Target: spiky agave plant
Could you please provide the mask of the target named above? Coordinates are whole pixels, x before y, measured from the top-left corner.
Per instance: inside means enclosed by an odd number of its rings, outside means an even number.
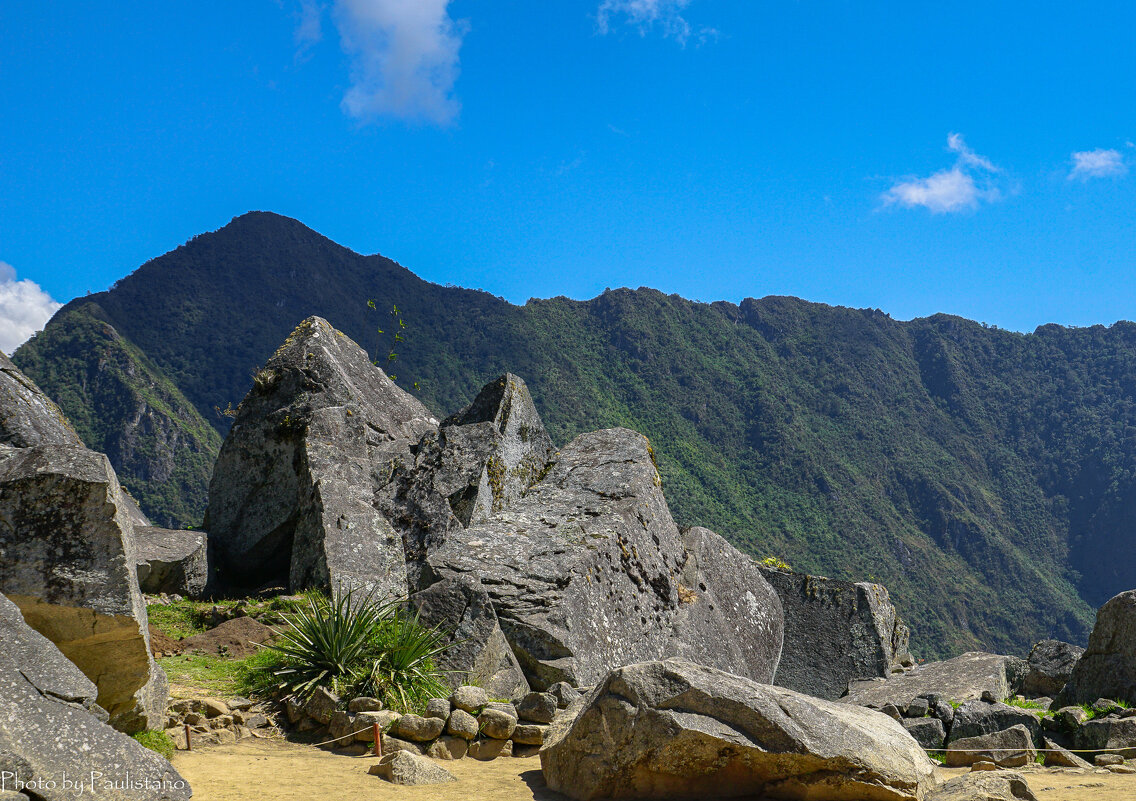
[[[448,641],[447,633],[438,627],[426,627],[421,623],[418,613],[395,609],[382,620],[372,645],[372,662],[361,688],[365,693],[384,700],[387,705],[406,711],[420,707],[431,697],[446,697],[449,692],[433,659],[457,643]]]
[[[319,685],[328,685],[335,693],[358,682],[364,676],[369,664],[369,649],[393,604],[375,605],[370,594],[358,599],[353,592],[335,590],[330,600],[316,596],[309,596],[307,608],[301,607],[285,618],[288,628],[280,633],[280,643],[265,646],[281,653],[285,666],[273,670],[274,675],[281,679],[279,689],[296,696],[307,695]]]

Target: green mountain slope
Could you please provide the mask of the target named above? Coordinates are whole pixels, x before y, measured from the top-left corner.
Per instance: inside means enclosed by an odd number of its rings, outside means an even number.
[[[1045,635],[1083,642],[1094,605],[1136,584],[1136,485],[1136,325],[1075,329],[1047,326],[1023,336],[944,315],[901,323],[877,311],[835,308],[784,297],[704,305],[647,289],[612,291],[584,303],[558,298],[515,306],[481,292],[431,285],[386,258],[354,254],[291,219],[254,212],[144,265],[109,291],[67,305],[49,325],[44,338],[77,306],[95,301],[122,335],[140,348],[220,432],[229,421],[216,410],[237,404],[251,385],[251,375],[302,318],[318,313],[374,352],[383,319],[365,303],[398,304],[411,328],[392,371],[438,414],[450,413],[469,401],[484,382],[507,369],[525,378],[556,442],[597,427],[626,424],[652,437],[672,508],[680,524],[706,524],[754,555],[778,554],[799,570],[886,583],[914,631],[914,648],[924,656],[943,655],[974,647],[1020,652]],[[63,403],[59,390],[31,369],[31,376]]]
[[[15,362],[59,404],[87,446],[107,453],[121,480],[155,524],[174,528],[201,523],[207,499],[207,485],[222,438],[197,412],[170,380],[136,347],[119,334],[96,303],[84,303],[59,312],[44,331],[20,348]]]

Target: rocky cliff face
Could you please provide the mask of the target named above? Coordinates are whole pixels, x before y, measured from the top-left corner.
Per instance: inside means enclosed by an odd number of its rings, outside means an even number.
[[[260,372],[223,447],[213,476],[207,528],[220,560],[221,580],[260,583],[286,580],[290,588],[350,586],[377,591],[379,597],[400,597],[417,590],[411,600],[427,618],[477,640],[455,651],[453,668],[507,690],[594,682],[614,666],[640,659],[679,655],[766,682],[772,679],[781,652],[782,614],[778,598],[749,560],[712,532],[695,528],[681,535],[669,512],[651,446],[642,435],[622,428],[582,435],[556,454],[523,381],[508,373],[485,387],[472,404],[440,425],[416,400],[393,384],[352,341],[317,317],[300,325]]]
[[[19,366],[38,381],[60,405],[85,445],[107,454],[122,484],[142,501],[148,516],[164,526],[175,527],[200,524],[205,509],[207,480],[222,439],[173,384],[148,358],[105,319],[106,315],[96,304],[87,304],[57,316],[53,325],[19,349]]]

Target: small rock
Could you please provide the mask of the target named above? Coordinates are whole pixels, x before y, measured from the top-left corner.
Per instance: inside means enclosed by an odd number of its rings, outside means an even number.
[[[461,709],[455,709],[451,713],[447,723],[446,730],[449,734],[467,740],[472,740],[476,738],[480,727],[477,718]]]
[[[519,717],[517,709],[513,704],[506,702],[492,702],[492,701],[487,704],[485,708],[500,711],[518,720]]]
[[[512,756],[512,741],[497,739],[480,739],[470,743],[467,755],[481,761],[487,761],[495,759],[500,756]]]
[[[1129,766],[1124,764],[1120,764],[1118,765],[1110,765],[1106,766],[1110,772],[1120,774],[1136,774],[1136,767]]]
[[[324,688],[320,687],[315,690],[304,704],[304,712],[309,716],[323,725],[327,725],[332,715],[340,707],[340,698]]]
[[[899,708],[895,704],[889,703],[883,706],[880,711],[884,714],[898,721],[902,719],[902,714]]]
[[[427,701],[425,713],[425,717],[432,717],[444,720],[448,719],[451,709],[451,705],[448,699],[433,698]]]
[[[930,706],[926,698],[919,697],[913,700],[907,707],[904,713],[904,717],[913,719],[927,716],[930,711]]]
[[[499,710],[486,708],[477,718],[480,732],[486,737],[498,740],[508,740],[517,726],[518,720]]]
[[[384,754],[399,751],[406,751],[418,755],[424,755],[428,747],[422,743],[405,740],[384,733],[382,735],[382,750]]]
[[[228,705],[218,699],[212,698],[201,699],[201,703],[206,717],[213,718],[224,715],[230,715],[231,711]]]
[[[230,709],[234,711],[246,711],[252,708],[253,704],[253,701],[247,698],[241,697],[235,697],[228,700],[227,704]]]
[[[381,733],[389,730],[396,721],[402,716],[397,713],[386,709],[379,711],[368,711],[357,714],[355,718],[356,740],[365,743],[374,743],[374,724],[378,723]]]
[[[580,693],[567,682],[561,681],[550,686],[547,691],[557,699],[558,708],[563,709],[567,708],[573,701],[580,697]]]
[[[983,690],[979,699],[983,702],[991,704],[999,703],[1001,699],[997,698],[993,692],[989,690]]]
[[[1044,765],[1048,767],[1091,768],[1092,765],[1080,757],[1064,748],[1050,738],[1043,738],[1043,745],[1045,749],[1044,758]]]
[[[549,693],[537,692],[529,692],[517,706],[516,710],[520,719],[541,724],[546,724],[551,722],[558,708],[557,698]]]
[[[192,726],[198,726],[204,724],[206,721],[206,717],[202,713],[196,712],[188,712],[184,718],[184,722]]]
[[[468,750],[468,742],[462,738],[444,735],[429,745],[426,756],[436,760],[448,761],[463,758]]]
[[[1123,756],[1116,754],[1097,754],[1094,759],[1094,763],[1098,766],[1122,765],[1125,761]]]
[[[1059,709],[1052,717],[1052,718],[1062,731],[1070,732],[1074,731],[1087,720],[1088,716],[1084,709],[1079,706],[1067,706]]]
[[[454,691],[449,700],[454,707],[474,715],[478,714],[486,705],[489,701],[488,695],[485,690],[479,687],[467,686],[460,686]]]
[[[246,715],[243,724],[250,729],[256,729],[268,727],[270,723],[269,719],[264,715],[259,713],[255,713],[250,715]]]
[[[946,732],[942,722],[937,717],[921,717],[919,718],[904,718],[900,722],[912,737],[925,749],[936,750],[942,749],[946,738]]]
[[[511,738],[514,743],[520,745],[528,745],[539,746],[543,744],[548,727],[543,725],[523,724],[518,724],[513,732]]]
[[[290,698],[285,701],[284,708],[287,719],[292,724],[296,724],[307,715],[303,709],[303,705],[299,703],[296,699]]]
[[[986,771],[994,771],[999,770],[999,766],[993,762],[984,760],[974,763],[971,767],[971,771],[977,772]]]
[[[422,756],[405,751],[400,751],[383,756],[379,762],[369,768],[368,774],[376,775],[394,784],[412,786],[444,783],[456,781],[455,777],[448,771]]]
[[[334,753],[344,756],[357,757],[366,755],[370,750],[364,743],[354,742],[352,744],[337,748]]]
[[[348,711],[354,713],[377,711],[383,710],[383,705],[381,701],[371,697],[361,696],[353,699],[348,703]]]
[[[390,730],[393,735],[397,737],[417,742],[429,742],[440,736],[446,725],[446,720],[434,717],[424,717],[414,714],[408,714],[401,717],[392,725]]]
[[[329,736],[336,739],[335,745],[342,747],[349,746],[354,740],[355,725],[352,716],[346,711],[337,710],[332,715],[328,725]]]

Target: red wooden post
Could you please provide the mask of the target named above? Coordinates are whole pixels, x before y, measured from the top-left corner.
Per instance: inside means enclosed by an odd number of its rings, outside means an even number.
[[[184,726],[186,739],[186,751],[192,751],[191,738],[191,733],[190,724],[186,723]]]
[[[373,725],[374,739],[374,755],[377,757],[382,757],[381,734],[380,724],[376,721]]]

